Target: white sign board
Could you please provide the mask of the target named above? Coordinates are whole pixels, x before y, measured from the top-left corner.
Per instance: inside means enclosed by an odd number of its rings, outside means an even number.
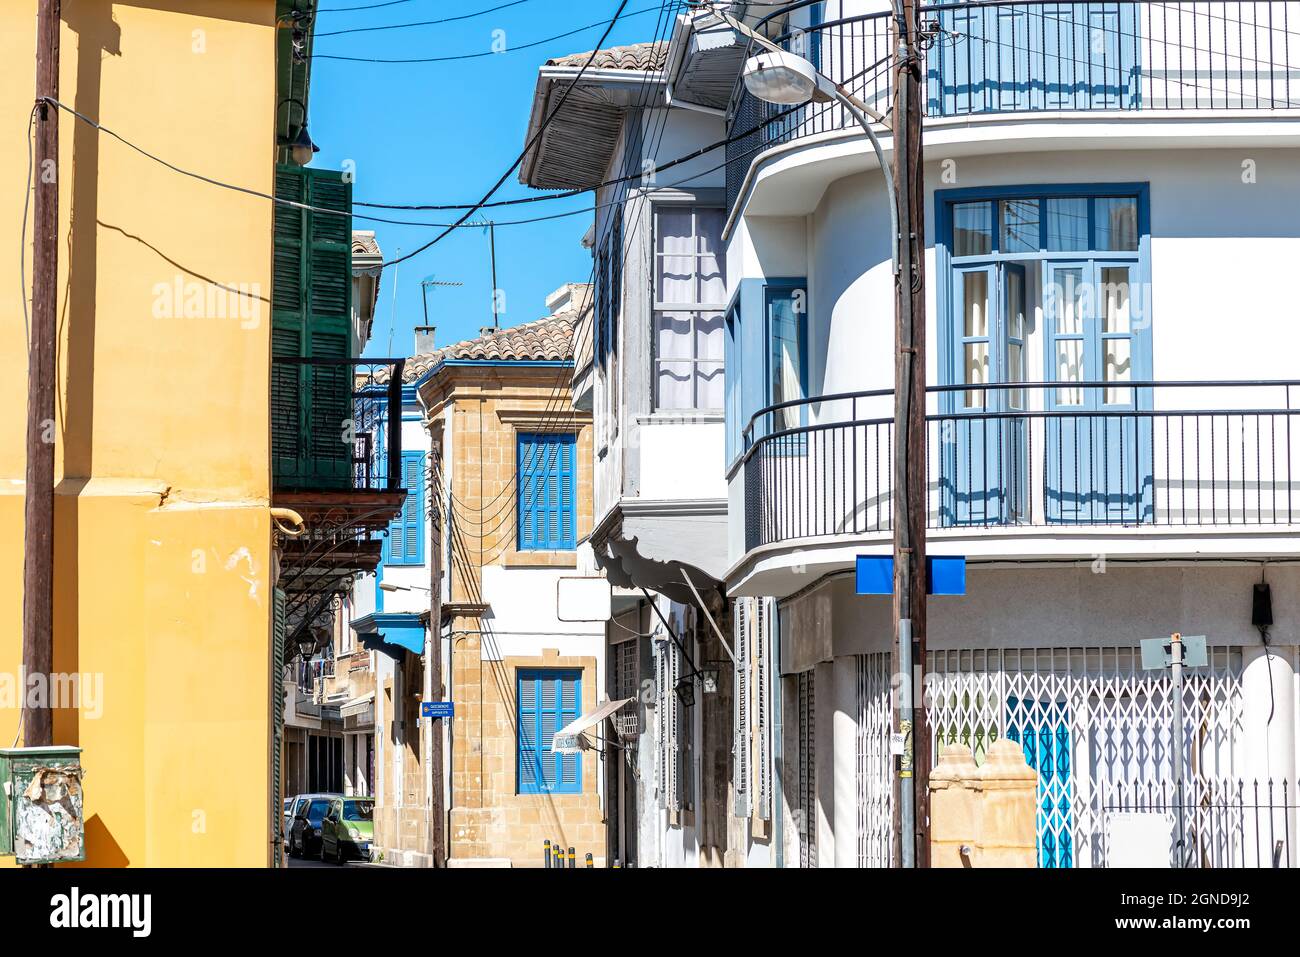
[[[1106,866],[1110,868],[1170,868],[1175,828],[1174,815],[1170,812],[1127,812],[1111,811],[1106,813]]]
[[[612,589],[607,579],[596,576],[585,577],[569,576],[557,579],[557,619],[566,622],[604,622],[612,618]]]

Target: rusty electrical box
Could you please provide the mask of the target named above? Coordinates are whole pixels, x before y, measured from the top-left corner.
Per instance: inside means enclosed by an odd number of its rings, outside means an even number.
[[[36,864],[85,860],[84,837],[81,749],[73,745],[0,749],[0,784],[3,788],[3,798],[0,802],[0,854],[14,856],[19,864]]]

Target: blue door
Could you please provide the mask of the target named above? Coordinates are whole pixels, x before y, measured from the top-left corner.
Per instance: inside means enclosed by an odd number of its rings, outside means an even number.
[[[1139,358],[1135,353],[1133,297],[1138,293],[1135,262],[1090,260],[1047,263],[1045,277],[1049,380],[1060,384],[1047,391],[1046,410],[1059,413],[1046,419],[1045,504],[1048,521],[1065,523],[1137,523],[1151,519],[1153,496],[1152,453],[1152,420],[1137,411],[1149,407],[1148,390],[1123,385],[1140,377],[1133,375]]]
[[[974,388],[946,393],[944,416],[940,424],[942,512],[945,525],[997,525],[1018,522],[1028,506],[1026,420],[1014,414],[1025,409],[1025,390],[1007,386],[1024,381],[1024,357],[1026,310],[1026,268],[1017,262],[955,267],[953,271],[953,298],[957,332],[955,365],[965,386],[993,385],[997,388]]]

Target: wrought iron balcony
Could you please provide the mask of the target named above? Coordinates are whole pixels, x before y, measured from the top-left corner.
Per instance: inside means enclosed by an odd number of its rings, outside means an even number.
[[[406,495],[402,484],[401,394],[404,360],[274,357],[272,368],[272,406],[273,504],[293,509],[304,519],[305,533],[281,543],[281,587],[288,593],[291,636],[317,619],[335,595],[346,590],[355,574],[374,571],[382,555],[382,533],[401,512]]]
[[[1300,515],[1300,381],[1061,382],[930,387],[926,420],[927,522],[931,529],[1129,527],[1188,528],[1295,525]],[[733,470],[743,469],[746,549],[795,540],[885,533],[892,529],[893,391],[879,390],[830,395],[772,405],[756,413],[744,431],[744,453]]]
[[[367,492],[391,492],[401,490],[401,382],[404,359],[365,359],[274,357],[272,376],[272,446],[274,486],[276,490]]]
[[[975,0],[968,2],[922,4],[918,18],[934,32],[924,61],[925,113],[928,119],[994,113],[1100,111],[1279,110],[1300,108],[1300,5],[1282,0],[1186,0],[1182,2],[1046,2],[1042,0]],[[799,0],[763,18],[778,43],[810,59],[819,69],[884,114],[891,103],[892,16],[887,12],[845,16],[845,8],[861,8],[851,0]],[[856,122],[834,101],[791,108],[764,103],[747,92],[739,79],[733,92],[728,135],[739,138],[727,146],[728,204],[734,203],[753,158],[767,148],[822,133],[858,129]],[[808,18],[811,7],[821,12],[821,22],[801,29],[789,25]]]

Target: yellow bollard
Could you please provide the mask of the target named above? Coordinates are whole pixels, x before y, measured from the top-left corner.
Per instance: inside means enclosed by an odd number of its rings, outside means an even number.
[[[1036,843],[1037,772],[1026,763],[1020,744],[1000,737],[989,747],[984,764],[979,770],[980,818],[975,867],[1032,868],[1037,866]]]
[[[960,744],[950,744],[943,747],[939,761],[929,776],[931,864],[933,868],[960,868],[973,866],[971,858],[979,840],[979,785],[980,772],[968,747]]]

